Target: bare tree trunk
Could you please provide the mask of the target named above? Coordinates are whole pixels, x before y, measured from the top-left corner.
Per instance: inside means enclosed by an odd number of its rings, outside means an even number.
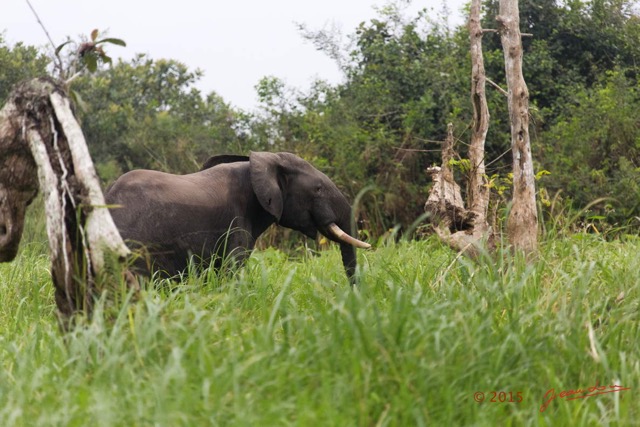
[[[471,170],[468,198],[470,209],[474,214],[474,227],[485,233],[488,229],[487,215],[490,197],[485,170],[485,143],[489,125],[490,116],[485,93],[486,79],[482,48],[482,39],[484,32],[482,28],[480,18],[481,0],[472,0],[471,5],[469,23],[470,42],[471,46],[472,76],[471,98],[473,109],[473,124],[469,154]]]
[[[522,58],[523,54],[519,21],[518,0],[500,0],[500,15],[496,18],[499,24],[499,30],[504,51],[506,78],[508,86],[508,101],[511,125],[513,166],[513,203],[507,223],[507,231],[509,240],[515,249],[521,250],[528,254],[534,253],[537,249],[538,220],[535,199],[535,185],[529,134],[529,110],[528,105],[529,95],[522,71]]]
[[[452,124],[449,125],[448,135],[442,150],[442,168],[428,168],[427,173],[431,175],[434,183],[425,206],[425,211],[431,213],[436,225],[434,229],[440,238],[455,250],[460,251],[471,257],[478,257],[478,247],[485,241],[489,247],[493,246],[493,237],[487,221],[487,214],[489,202],[489,191],[485,171],[485,154],[484,147],[489,124],[489,114],[486,100],[485,87],[486,80],[482,52],[482,42],[483,30],[480,24],[480,12],[481,0],[472,0],[469,24],[472,63],[471,90],[471,99],[474,111],[474,122],[469,150],[470,172],[467,199],[469,209],[465,208],[460,192],[460,187],[455,183],[450,163],[454,156]]]
[[[17,85],[0,113],[0,261],[10,261],[15,257],[22,231],[25,209],[36,194],[39,186],[44,196],[48,236],[52,263],[51,273],[55,288],[55,299],[64,327],[74,314],[81,312],[90,314],[94,298],[98,292],[98,283],[107,270],[106,259],[111,253],[121,260],[130,254],[108,212],[84,138],[72,112],[65,91],[52,79],[36,79]],[[129,285],[136,285],[130,274],[128,278]]]

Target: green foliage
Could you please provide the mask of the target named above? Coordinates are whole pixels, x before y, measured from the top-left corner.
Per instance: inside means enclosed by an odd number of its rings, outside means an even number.
[[[361,253],[361,282],[356,292],[348,286],[336,248],[318,253],[303,252],[293,259],[274,249],[255,252],[244,268],[231,275],[188,276],[180,286],[162,281],[150,282],[136,298],[123,292],[119,305],[99,304],[91,321],[64,336],[58,330],[47,259],[39,247],[27,241],[15,263],[0,265],[0,329],[0,424],[4,426],[35,425],[357,425],[600,425],[633,425],[640,415],[634,391],[640,380],[639,321],[637,308],[640,300],[636,268],[640,260],[638,238],[609,242],[587,234],[543,242],[539,258],[530,265],[505,253],[475,264],[460,258],[434,240],[396,244],[391,241],[372,252]],[[542,414],[539,409],[549,388],[560,391],[617,383],[632,390],[575,400],[556,399]],[[522,402],[490,402],[491,392],[522,393]],[[476,403],[473,399],[475,392],[485,392],[485,403]]]
[[[89,41],[81,43],[73,55],[72,62],[69,68],[73,73],[78,72],[82,72],[85,68],[91,73],[96,72],[99,64],[112,64],[112,58],[106,54],[101,45],[106,44],[111,44],[119,46],[126,47],[126,43],[122,40],[117,38],[105,38],[98,40],[99,31],[95,29],[91,32]],[[64,47],[74,43],[70,40],[67,41],[57,46],[53,54],[58,58],[60,53]],[[66,79],[72,76],[61,76]]]
[[[539,153],[538,158],[556,177],[548,182],[548,189],[553,192],[562,190],[577,206],[584,206],[594,199],[604,197],[611,198],[611,203],[594,208],[596,212],[607,217],[611,224],[619,226],[626,225],[633,218],[640,215],[640,111],[640,85],[630,80],[619,69],[608,73],[593,87],[575,94],[576,102],[566,107],[568,111],[567,119],[559,120],[545,135],[545,143]]]
[[[3,105],[13,86],[22,81],[28,79],[47,75],[47,67],[49,64],[49,59],[37,48],[33,46],[26,46],[22,43],[17,43],[12,46],[7,45],[3,37],[2,33],[0,33],[0,106]]]
[[[111,65],[113,61],[111,57],[106,54],[103,45],[109,44],[126,47],[126,43],[122,39],[107,37],[98,40],[99,30],[95,28],[90,34],[89,39],[79,43],[69,38],[63,43],[57,46],[54,50],[53,58],[54,68],[54,76],[64,84],[72,101],[82,110],[89,108],[82,97],[72,84],[77,78],[84,74],[93,74],[97,72],[100,65]],[[60,54],[68,45],[74,49],[64,57]]]
[[[238,151],[239,136],[234,129],[238,115],[214,92],[205,97],[193,85],[202,75],[201,70],[191,71],[183,64],[173,60],[153,60],[143,55],[139,55],[129,62],[120,61],[108,69],[100,71],[93,76],[81,77],[75,84],[76,89],[87,101],[88,108],[80,113],[80,118],[92,155],[97,163],[111,166],[99,168],[115,175],[103,176],[104,181],[110,181],[124,171],[134,168],[148,168],[182,173],[195,171],[213,153],[228,151]]]

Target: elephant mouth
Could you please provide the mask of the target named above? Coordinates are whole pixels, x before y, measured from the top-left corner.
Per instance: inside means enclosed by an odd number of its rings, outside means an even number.
[[[353,237],[341,229],[338,225],[334,223],[330,223],[326,228],[327,231],[326,236],[330,237],[339,242],[363,249],[370,249],[371,245],[354,237]]]

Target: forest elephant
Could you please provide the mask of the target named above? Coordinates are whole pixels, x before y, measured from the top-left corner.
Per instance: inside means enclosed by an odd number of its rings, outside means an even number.
[[[122,236],[130,246],[143,245],[148,252],[144,274],[154,269],[172,277],[185,270],[192,255],[201,258],[205,264],[214,261],[214,266],[219,267],[222,260],[231,256],[241,263],[254,247],[257,238],[273,223],[299,231],[314,239],[318,232],[340,245],[343,265],[349,278],[354,283],[356,264],[356,248],[370,248],[369,244],[352,237],[350,204],[334,183],[324,174],[296,155],[289,153],[252,152],[249,156],[225,155],[210,157],[199,172],[185,175],[178,175],[148,170],[136,170],[123,174],[106,192],[106,202],[110,207],[113,219]]]

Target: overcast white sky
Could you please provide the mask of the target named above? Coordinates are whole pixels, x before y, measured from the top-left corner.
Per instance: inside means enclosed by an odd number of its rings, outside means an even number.
[[[77,40],[79,34],[88,35],[93,28],[108,29],[110,36],[125,39],[127,48],[109,45],[106,51],[113,57],[131,58],[135,53],[148,53],[153,59],[167,58],[179,60],[193,69],[198,68],[204,71],[204,76],[198,86],[205,93],[215,91],[234,106],[249,110],[255,107],[257,100],[254,87],[262,77],[269,75],[281,78],[290,86],[306,89],[315,78],[325,79],[333,83],[340,81],[341,76],[335,63],[323,53],[318,51],[300,35],[296,23],[304,23],[310,30],[337,27],[345,37],[353,32],[360,22],[369,20],[377,15],[375,8],[386,4],[388,0],[213,0],[209,1],[187,0],[176,1],[122,0],[95,1],[87,0],[30,0],[56,44],[62,43],[68,35]],[[49,45],[46,37],[25,0],[4,0],[0,12],[0,31],[10,44],[20,41],[34,45]],[[414,0],[409,11],[427,8],[433,17],[443,9],[444,0]],[[462,22],[460,9],[467,0],[446,0],[447,7],[451,12],[450,23],[457,24]]]

